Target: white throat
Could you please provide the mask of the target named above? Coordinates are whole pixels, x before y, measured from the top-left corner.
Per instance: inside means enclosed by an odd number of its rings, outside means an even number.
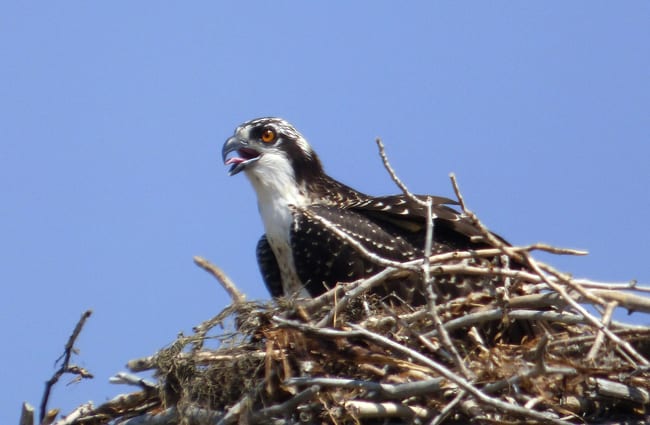
[[[294,221],[290,206],[302,207],[308,203],[303,190],[298,187],[292,167],[287,158],[281,152],[271,154],[264,154],[251,168],[244,170],[256,191],[258,202],[258,208],[264,224],[266,236],[278,262],[281,274],[282,284],[285,296],[309,296],[297,274],[291,249],[290,235]]]

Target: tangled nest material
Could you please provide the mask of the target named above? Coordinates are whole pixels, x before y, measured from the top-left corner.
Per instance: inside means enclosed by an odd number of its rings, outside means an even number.
[[[147,358],[129,361],[130,372],[155,371],[158,382],[153,384],[130,373],[118,373],[111,382],[138,386],[138,390],[115,398],[100,405],[84,404],[60,420],[42,404],[40,423],[64,425],[85,424],[153,425],[174,424],[441,424],[476,423],[631,424],[650,423],[650,327],[616,322],[611,318],[617,310],[650,314],[650,289],[630,284],[608,284],[576,279],[534,259],[530,253],[537,250],[561,254],[581,254],[540,244],[515,248],[495,240],[495,248],[447,253],[400,265],[389,265],[381,272],[364,280],[338,286],[314,300],[279,299],[272,303],[248,302],[218,267],[197,256],[196,263],[215,276],[230,294],[233,303],[214,318],[195,327],[192,335],[180,337],[168,347]],[[415,306],[379,297],[372,289],[390,279],[419,272],[428,298],[426,304]],[[473,287],[462,296],[447,300],[434,294],[434,286],[442,280]],[[523,323],[533,326],[537,332],[518,339],[507,338],[511,330]],[[79,324],[66,348],[67,354],[61,372],[81,374],[68,362]],[[490,234],[472,212],[467,210],[452,178],[463,211],[490,238]],[[33,425],[33,415],[25,405],[21,425]],[[205,346],[217,340],[217,349]]]
[[[280,300],[272,305],[238,300],[214,318],[196,327],[193,335],[179,337],[173,344],[148,358],[130,361],[128,367],[134,372],[154,369],[160,382],[152,385],[130,374],[118,374],[113,382],[139,385],[140,391],[121,395],[95,408],[86,404],[56,423],[60,425],[85,424],[135,424],[334,423],[557,423],[624,423],[621,418],[645,420],[650,399],[650,327],[618,323],[610,319],[617,308],[650,313],[650,298],[623,292],[636,288],[632,285],[616,286],[574,280],[561,274],[527,272],[485,267],[475,272],[504,288],[506,279],[530,284],[531,294],[508,297],[505,292],[487,290],[440,304],[389,306],[363,289],[401,270],[387,270],[372,278],[344,287],[340,286],[314,300]],[[503,323],[515,320],[533,321],[544,325],[544,333],[516,344],[482,340],[479,330],[485,323]],[[463,267],[463,261],[449,256],[448,260],[432,262],[433,279]],[[600,319],[590,314],[581,306],[587,302],[602,314]],[[518,256],[544,246],[511,248]],[[204,342],[215,338],[220,341],[218,349],[205,348]],[[203,260],[196,259],[203,267],[218,274],[218,269]],[[215,326],[230,323],[232,332],[216,331]],[[485,255],[481,251],[457,254],[461,257]]]

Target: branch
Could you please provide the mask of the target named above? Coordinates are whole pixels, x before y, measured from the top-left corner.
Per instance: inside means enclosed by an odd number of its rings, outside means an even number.
[[[113,377],[109,378],[109,382],[113,384],[121,384],[132,385],[137,386],[145,390],[156,390],[159,388],[156,384],[132,374],[123,372],[119,372]]]
[[[408,406],[401,403],[394,403],[390,402],[376,403],[358,400],[344,401],[344,407],[349,410],[356,419],[369,418],[378,418],[399,417],[409,419],[413,419],[414,417],[425,418],[429,415],[429,410],[425,408],[417,406]]]
[[[34,407],[28,403],[24,402],[22,406],[21,413],[20,422],[19,420],[19,425],[34,425]]]
[[[285,380],[284,385],[291,386],[306,386],[317,385],[321,387],[348,388],[360,389],[365,391],[369,398],[392,399],[405,399],[411,397],[428,395],[442,391],[443,378],[433,378],[425,380],[398,384],[387,384],[355,379],[339,378],[313,377],[296,377]]]
[[[292,397],[292,398],[283,403],[263,409],[251,415],[251,423],[261,422],[266,419],[276,416],[286,416],[288,413],[293,411],[299,405],[311,399],[314,395],[318,393],[321,388],[317,385],[313,385]]]
[[[82,315],[76,325],[65,346],[63,354],[56,360],[57,364],[62,358],[63,360],[61,366],[47,382],[45,388],[40,407],[40,423],[46,423],[46,417],[51,417],[52,415],[47,415],[47,406],[52,388],[64,373],[71,373],[77,375],[82,378],[92,378],[93,376],[84,369],[74,366],[70,366],[70,360],[72,355],[75,350],[74,345],[87,320],[92,314],[92,310],[87,310]]]
[[[399,178],[390,164],[386,154],[384,145],[380,138],[377,138],[376,141],[382,161],[391,178],[402,191],[406,197],[418,205],[425,207],[428,205],[423,201],[410,192],[406,186]]]
[[[202,257],[198,256],[194,256],[193,261],[200,267],[214,276],[228,293],[235,304],[245,302],[245,295],[241,292],[227,275],[218,267]]]

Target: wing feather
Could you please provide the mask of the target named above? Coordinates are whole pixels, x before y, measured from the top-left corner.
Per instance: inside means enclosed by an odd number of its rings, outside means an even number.
[[[279,297],[284,295],[280,269],[275,256],[265,235],[263,235],[257,243],[256,252],[258,263],[264,282],[268,290],[272,297]]]
[[[347,206],[355,211],[379,221],[388,223],[414,233],[422,233],[426,230],[427,214],[427,208],[411,200],[404,195],[392,195],[365,199],[367,200]],[[473,249],[488,246],[485,242],[476,242],[471,239],[482,235],[481,231],[475,226],[469,218],[452,207],[459,204],[455,201],[445,197],[431,196],[432,204],[432,211],[434,218],[434,241],[449,245],[449,250],[456,249]],[[424,195],[415,195],[418,199],[425,201],[430,196]],[[504,239],[495,234],[497,238],[507,243]]]
[[[339,282],[349,282],[369,275],[380,270],[380,266],[364,256],[328,228],[323,219],[358,242],[367,250],[379,256],[398,261],[407,261],[421,256],[421,249],[413,245],[409,239],[402,236],[403,230],[387,223],[377,222],[365,215],[353,210],[346,210],[331,206],[313,205],[306,208],[296,209],[294,213],[295,221],[291,237],[293,256],[298,275],[308,291],[313,296],[318,295]]]

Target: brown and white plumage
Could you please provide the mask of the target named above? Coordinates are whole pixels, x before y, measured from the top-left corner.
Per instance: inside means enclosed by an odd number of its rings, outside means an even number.
[[[255,189],[265,231],[257,246],[258,262],[265,282],[272,296],[291,295],[317,296],[340,282],[349,282],[379,271],[380,267],[362,255],[323,224],[325,220],[353,238],[369,251],[390,260],[405,261],[423,257],[427,216],[425,208],[402,195],[373,197],[360,192],[326,175],[318,157],[306,140],[291,124],[281,118],[260,118],[243,123],[225,143],[222,151],[224,162],[231,166],[230,175],[244,171]],[[433,201],[434,228],[433,253],[482,247],[486,244],[473,242],[471,238],[481,234],[468,219],[452,207],[457,202],[441,197],[431,197]]]

